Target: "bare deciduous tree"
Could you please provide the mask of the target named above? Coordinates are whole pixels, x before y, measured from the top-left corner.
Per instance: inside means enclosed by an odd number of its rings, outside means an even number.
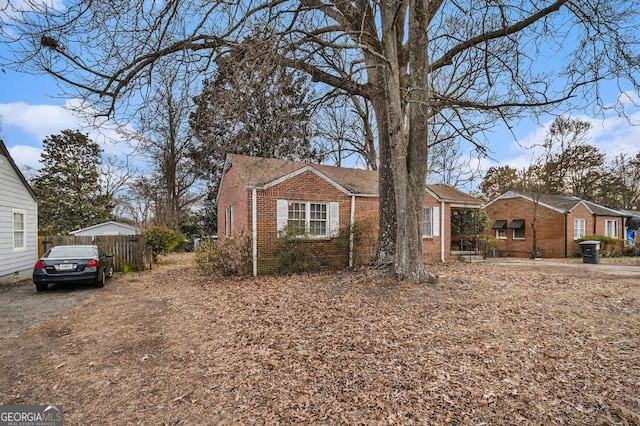
[[[63,11],[48,9],[35,0],[22,0],[38,11],[18,15],[18,21],[2,22],[6,35],[16,35],[13,45],[20,65],[52,74],[103,106],[106,113],[121,111],[115,107],[155,79],[155,66],[161,58],[168,58],[178,67],[207,72],[216,57],[237,48],[256,26],[267,30],[278,43],[275,53],[284,65],[308,73],[314,81],[369,100],[374,110],[378,130],[380,190],[380,216],[378,260],[393,262],[393,272],[398,278],[420,280],[428,276],[422,260],[421,216],[427,170],[429,124],[435,115],[454,110],[464,124],[474,117],[484,117],[481,121],[507,121],[525,112],[543,112],[559,104],[603,105],[597,83],[611,77],[638,90],[638,9],[634,3],[621,0],[552,0],[537,2],[526,0],[420,0],[395,2],[310,0],[278,0],[269,3],[255,2],[167,1],[163,3],[116,0],[109,2],[68,1]],[[549,67],[552,58],[561,57],[563,62]]]
[[[150,169],[145,172],[144,185],[138,185],[138,190],[143,187],[142,192],[153,199],[154,214],[153,223],[159,226],[164,226],[177,230],[185,211],[204,196],[203,191],[199,186],[197,168],[188,155],[194,144],[194,140],[188,122],[192,107],[188,87],[184,87],[181,80],[173,70],[165,64],[159,64],[159,73],[164,77],[148,88],[148,94],[145,98],[147,108],[141,109],[137,122],[137,131],[122,132],[135,146],[138,153],[147,158]]]

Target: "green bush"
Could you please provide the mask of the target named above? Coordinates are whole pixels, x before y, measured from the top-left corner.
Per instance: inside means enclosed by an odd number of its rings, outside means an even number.
[[[157,261],[157,257],[170,252],[177,248],[185,238],[180,232],[172,230],[166,227],[157,226],[148,228],[142,233],[142,238],[146,246],[150,246],[152,248],[153,258],[153,262]]]
[[[624,240],[616,238],[609,237],[601,235],[589,235],[591,236],[586,236],[578,240],[578,242],[587,241],[600,241],[600,247],[599,252],[601,257],[619,257],[623,255],[624,251]]]
[[[249,275],[252,270],[252,251],[251,236],[244,233],[233,238],[225,238],[220,241],[212,240],[204,240],[196,252],[195,259],[196,267],[200,273],[208,275],[223,275],[227,276],[236,275]]]

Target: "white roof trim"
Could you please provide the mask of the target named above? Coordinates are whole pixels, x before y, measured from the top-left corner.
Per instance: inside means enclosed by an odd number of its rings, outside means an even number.
[[[434,192],[428,188],[428,187],[425,183],[425,192],[432,196],[435,199],[440,202],[441,202],[445,201]]]
[[[578,205],[582,204],[587,210],[587,211],[593,215],[595,214],[588,204],[583,201],[585,200],[581,200],[573,206],[567,213],[571,213]]]
[[[350,196],[354,195],[358,196],[359,194],[352,193],[345,188],[322,173],[320,172],[311,165],[307,165],[270,182],[261,187],[255,187],[255,189],[259,189],[264,190],[279,184],[288,180],[305,172],[309,171],[315,174],[319,177],[332,185],[342,192]],[[254,187],[247,187],[247,189],[254,189]]]
[[[106,222],[105,222],[94,225],[84,228],[79,229],[69,232],[69,234],[73,235],[77,233],[82,231],[86,231],[101,227],[107,225],[113,224],[126,228],[140,232],[140,230],[137,226],[131,225],[125,223],[113,221],[108,221]]]
[[[534,203],[534,199],[527,195],[518,192],[512,191],[507,191],[507,192],[490,201],[482,207],[483,209],[495,202],[502,199],[508,199],[521,198]],[[563,210],[555,207],[542,202],[538,201],[538,205],[543,206],[547,208],[558,212],[563,214],[567,213]]]

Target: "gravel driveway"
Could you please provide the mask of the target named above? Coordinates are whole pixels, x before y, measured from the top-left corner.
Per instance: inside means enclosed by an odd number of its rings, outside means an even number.
[[[53,316],[60,315],[92,297],[102,289],[83,284],[65,284],[51,285],[49,291],[38,293],[33,283],[27,281],[24,285],[0,290],[0,339],[14,338],[21,334],[24,330]]]

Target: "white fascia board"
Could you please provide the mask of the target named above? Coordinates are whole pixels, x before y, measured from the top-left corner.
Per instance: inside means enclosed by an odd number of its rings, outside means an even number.
[[[312,166],[308,165],[285,175],[277,179],[266,184],[262,187],[256,188],[257,189],[265,190],[270,188],[305,172],[309,171],[315,174],[319,177],[335,187],[340,191],[350,196],[353,195],[360,195],[358,194],[353,194],[339,184],[317,170]]]

